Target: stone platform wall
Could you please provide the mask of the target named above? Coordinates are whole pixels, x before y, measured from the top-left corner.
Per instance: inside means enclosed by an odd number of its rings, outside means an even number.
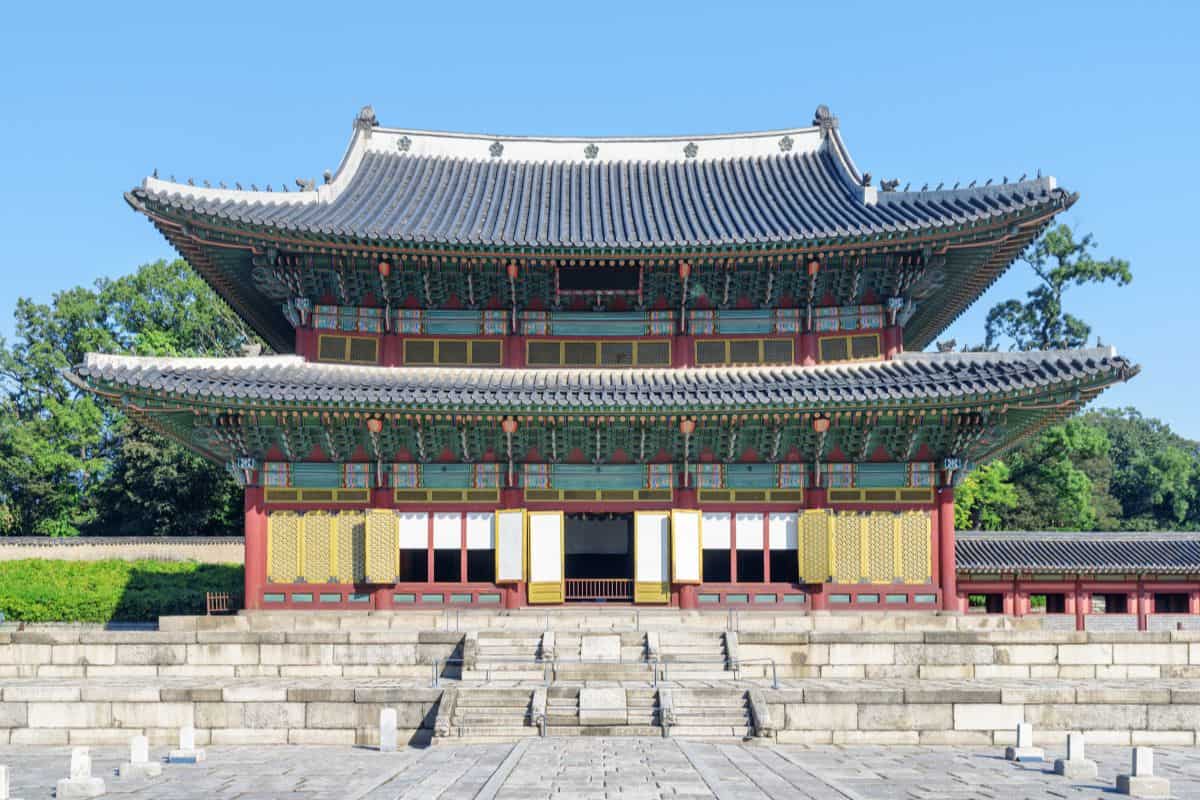
[[[87,537],[55,538],[30,536],[26,537],[0,537],[0,561],[35,559],[84,561],[115,560],[194,561],[213,564],[242,564],[244,560],[243,539],[236,537]]]

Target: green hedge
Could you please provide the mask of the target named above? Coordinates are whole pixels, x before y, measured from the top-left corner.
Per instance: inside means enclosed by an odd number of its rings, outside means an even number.
[[[8,620],[32,622],[69,622],[154,621],[159,615],[204,614],[206,592],[228,592],[240,595],[243,587],[243,567],[235,564],[202,564],[194,562],[120,561],[74,561],[33,559],[0,562],[0,610]]]

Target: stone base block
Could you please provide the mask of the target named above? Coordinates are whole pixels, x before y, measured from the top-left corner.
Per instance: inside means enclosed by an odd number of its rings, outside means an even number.
[[[104,780],[98,777],[82,777],[78,778],[68,778],[60,779],[56,785],[56,800],[79,800],[85,798],[93,798],[104,794],[106,790]]]
[[[1091,779],[1097,777],[1097,766],[1094,761],[1086,759],[1077,759],[1071,760],[1059,759],[1054,762],[1054,773],[1072,780],[1078,780]]]
[[[169,752],[167,760],[169,764],[197,764],[206,761],[206,754],[204,750],[199,749],[197,750],[174,750]]]
[[[1170,796],[1169,779],[1157,776],[1142,776],[1118,775],[1116,785],[1117,793],[1134,797],[1151,798],[1166,798]]]
[[[161,763],[148,761],[147,762],[135,763],[128,762],[119,766],[117,772],[118,776],[124,778],[145,778],[156,777],[162,774],[162,767]]]
[[[1044,752],[1042,748],[1034,747],[1007,747],[1005,751],[1005,758],[1010,761],[1025,762],[1040,762],[1045,760]]]

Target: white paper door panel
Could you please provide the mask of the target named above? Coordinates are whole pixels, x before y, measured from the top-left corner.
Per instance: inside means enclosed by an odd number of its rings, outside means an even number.
[[[772,512],[769,518],[769,547],[773,550],[798,550],[798,513],[776,513]]]
[[[723,550],[729,550],[731,539],[730,529],[731,525],[731,514],[726,512],[704,512],[702,519],[702,537],[704,549]]]
[[[531,583],[546,582],[560,582],[563,578],[563,516],[558,513],[530,513],[529,518],[529,579]]]
[[[434,548],[443,550],[450,549],[456,550],[461,549],[462,537],[462,522],[461,513],[455,512],[439,512],[434,514]]]
[[[494,549],[494,517],[492,513],[484,512],[471,512],[467,514],[466,531],[467,548],[471,550],[481,550]]]
[[[736,528],[736,546],[738,550],[763,550],[763,515],[759,513],[737,513],[735,522]]]
[[[525,510],[516,510],[499,510],[495,512],[496,556],[496,582],[519,582],[524,580]]]
[[[428,514],[419,512],[398,512],[399,528],[399,549],[414,549],[427,550],[429,546]]]
[[[635,581],[641,583],[669,581],[670,515],[666,512],[640,512],[635,516],[636,522]]]
[[[701,570],[700,538],[701,532],[701,513],[696,511],[674,510],[671,516],[671,537],[673,569],[672,579],[678,583],[700,583],[702,579]]]

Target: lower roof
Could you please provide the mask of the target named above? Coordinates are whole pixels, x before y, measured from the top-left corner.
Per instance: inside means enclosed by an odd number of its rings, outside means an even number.
[[[1191,574],[1200,572],[1200,532],[972,532],[958,532],[956,539],[956,559],[959,572],[996,573],[1032,572],[1124,574],[1143,573]]]
[[[239,358],[160,358],[91,354],[72,372],[89,388],[118,387],[162,397],[296,405],[340,406],[386,410],[435,408],[453,411],[505,412],[509,411],[664,412],[753,409],[816,410],[832,405],[894,406],[945,401],[982,401],[1027,394],[1044,395],[1048,390],[1097,389],[1134,375],[1138,368],[1109,347],[1076,350],[1018,353],[904,353],[892,360],[810,366],[767,366],[665,369],[473,369],[357,366],[311,363],[297,356],[266,356]]]

